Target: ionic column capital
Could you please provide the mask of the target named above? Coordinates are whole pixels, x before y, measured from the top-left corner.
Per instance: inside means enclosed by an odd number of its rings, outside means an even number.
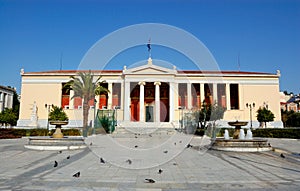
[[[141,85],[145,86],[146,82],[142,81],[138,82],[139,85],[141,86]]]
[[[161,84],[161,82],[157,81],[155,82],[154,83],[155,87],[156,85],[160,86]]]

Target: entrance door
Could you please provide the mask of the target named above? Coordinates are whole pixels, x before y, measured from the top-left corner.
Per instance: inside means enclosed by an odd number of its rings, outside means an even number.
[[[153,106],[146,106],[146,111],[145,115],[146,115],[145,119],[147,119],[144,121],[149,122],[154,122],[154,117],[153,113],[154,115],[153,110]]]

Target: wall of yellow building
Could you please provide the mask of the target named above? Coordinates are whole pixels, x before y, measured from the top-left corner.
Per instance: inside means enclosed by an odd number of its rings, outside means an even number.
[[[22,84],[21,93],[20,112],[19,117],[21,119],[30,119],[31,117],[33,105],[35,101],[38,109],[37,113],[38,119],[47,119],[47,109],[45,108],[45,104],[53,104],[59,106],[60,106],[61,102],[61,90],[62,86],[61,83],[55,83],[51,84],[47,83],[37,83],[33,84],[29,83],[24,83]]]

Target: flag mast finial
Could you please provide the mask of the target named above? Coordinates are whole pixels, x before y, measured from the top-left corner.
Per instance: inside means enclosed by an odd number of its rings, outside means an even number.
[[[149,38],[147,46],[149,55],[149,58],[151,58],[151,38]]]

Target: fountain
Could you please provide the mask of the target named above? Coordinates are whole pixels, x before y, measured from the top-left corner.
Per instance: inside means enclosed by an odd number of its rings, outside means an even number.
[[[248,152],[253,152],[268,151],[272,150],[272,149],[267,142],[267,139],[255,138],[252,137],[252,133],[250,129],[247,130],[247,134],[245,135],[244,129],[240,127],[245,126],[246,126],[248,122],[236,121],[233,122],[228,122],[229,125],[235,127],[235,130],[232,138],[229,137],[228,130],[226,129],[224,134],[224,138],[217,138],[213,140],[212,149],[216,150],[227,151]]]
[[[229,140],[230,139],[228,130],[226,128],[224,134],[224,139],[227,140]]]
[[[63,135],[61,131],[62,125],[67,125],[68,123],[68,118],[65,113],[62,109],[56,106],[52,106],[52,116],[51,121],[49,121],[50,125],[55,125],[56,130],[55,131],[52,136],[37,136],[29,137],[28,140],[29,138],[28,144],[24,146],[25,148],[37,150],[69,150],[85,148],[86,146],[84,142],[84,138],[80,136],[72,136],[68,137]]]

